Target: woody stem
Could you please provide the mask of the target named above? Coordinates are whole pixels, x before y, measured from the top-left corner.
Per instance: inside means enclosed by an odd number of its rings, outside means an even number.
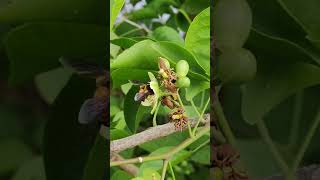
[[[203,126],[205,127],[201,127],[199,131],[197,136],[193,138],[189,138],[185,140],[180,144],[173,148],[167,152],[163,154],[159,155],[153,155],[145,157],[141,157],[137,158],[128,159],[120,161],[114,161],[110,162],[110,167],[119,166],[124,164],[128,164],[141,163],[141,158],[142,158],[143,163],[144,162],[159,160],[163,160],[167,159],[171,157],[178,152],[179,152],[184,149],[197,140],[201,137],[209,133],[210,131],[210,126]]]

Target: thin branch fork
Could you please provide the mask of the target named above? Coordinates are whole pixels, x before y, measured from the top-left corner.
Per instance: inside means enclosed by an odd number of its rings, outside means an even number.
[[[140,163],[145,162],[157,160],[166,160],[171,159],[172,155],[173,155],[178,152],[185,148],[197,140],[204,135],[210,132],[210,128],[209,124],[204,125],[206,126],[201,127],[196,135],[197,136],[187,138],[187,139],[177,146],[173,148],[169,151],[166,153],[159,155],[157,155],[142,157],[133,158],[120,161],[111,161],[110,163],[110,167],[119,166],[123,165],[128,164]]]
[[[147,142],[167,136],[176,132],[180,132],[180,129],[176,129],[174,125],[174,123],[168,123],[163,125],[159,125],[155,127],[150,128],[144,131],[128,137],[116,140],[110,142],[110,150],[111,154],[120,152],[137,146]],[[199,119],[200,118],[191,118],[193,119],[189,119],[191,127],[194,127]],[[210,122],[210,114],[205,114],[203,118],[204,119],[203,123],[205,124],[209,122]],[[186,126],[183,130],[187,129],[187,127]]]
[[[123,164],[125,165],[120,165],[120,168],[125,171],[134,176],[137,176],[138,175],[138,171],[139,171],[138,167],[132,164]],[[123,157],[118,154],[114,154],[112,158],[113,161],[123,161],[124,159]]]

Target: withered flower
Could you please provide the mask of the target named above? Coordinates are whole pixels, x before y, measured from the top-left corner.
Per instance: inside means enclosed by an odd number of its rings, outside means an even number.
[[[184,109],[180,107],[176,109],[178,110],[174,112],[169,114],[169,119],[173,122],[174,122],[175,127],[176,129],[180,129],[182,132],[182,130],[187,123],[188,123],[188,119],[186,115],[184,113]]]
[[[164,58],[161,58],[160,56],[158,64],[159,68],[159,76],[161,81],[161,85],[163,85],[166,89],[172,93],[176,93],[177,92],[177,88],[175,84],[177,77],[173,69],[170,69],[170,65],[168,61]]]
[[[164,105],[171,109],[174,109],[176,107],[173,101],[170,97],[171,96],[163,96],[161,101],[162,105]]]

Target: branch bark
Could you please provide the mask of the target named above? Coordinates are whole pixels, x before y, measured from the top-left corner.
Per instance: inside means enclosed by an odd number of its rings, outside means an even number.
[[[150,128],[144,131],[128,137],[116,140],[110,142],[110,154],[114,153],[118,153],[127,149],[129,149],[147,142],[163,137],[167,136],[176,132],[180,131],[181,130],[175,128],[174,123],[168,123],[163,125],[159,125],[155,127]],[[205,114],[203,118],[204,120],[203,124],[210,122],[210,114]],[[191,127],[195,126],[198,120],[198,118],[191,118],[193,119],[189,119]],[[183,130],[187,129],[187,127],[186,126]]]

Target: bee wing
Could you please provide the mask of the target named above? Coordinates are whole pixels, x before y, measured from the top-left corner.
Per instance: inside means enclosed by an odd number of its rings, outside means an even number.
[[[87,124],[91,123],[95,121],[101,117],[104,117],[106,112],[108,108],[108,105],[106,101],[105,102],[95,98],[89,98],[91,99],[87,99],[82,105],[79,112],[78,119],[79,123],[82,124]],[[103,120],[106,121],[107,121],[107,119]]]
[[[62,65],[66,68],[67,68],[80,75],[85,76],[93,77],[94,78],[98,76],[104,76],[110,74],[106,72],[106,71],[103,67],[93,63],[89,62],[85,62],[84,59],[80,59],[76,60],[76,59],[71,60],[71,59],[65,57],[61,57],[59,60]]]
[[[146,97],[146,93],[136,93],[134,99],[136,101],[141,101]]]

